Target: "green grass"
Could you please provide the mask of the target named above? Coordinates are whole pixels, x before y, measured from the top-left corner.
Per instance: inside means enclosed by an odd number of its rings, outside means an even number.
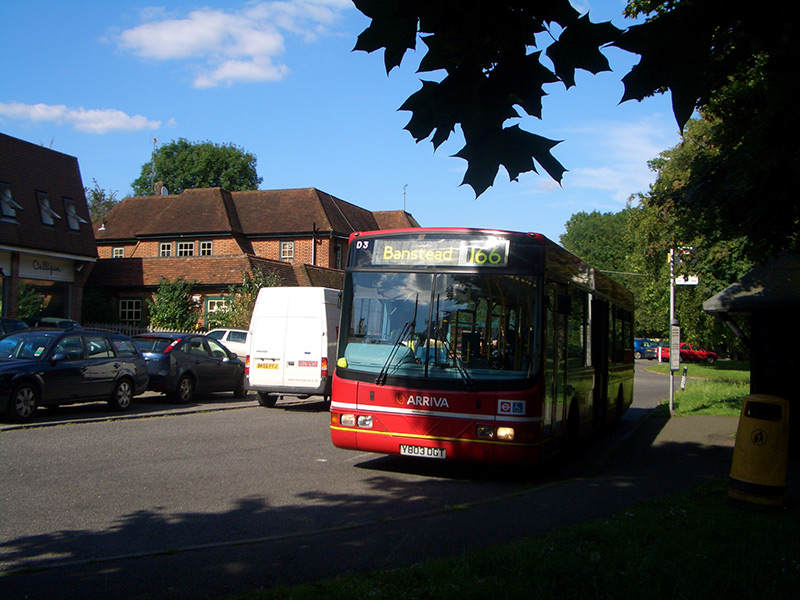
[[[641,504],[610,518],[504,545],[467,553],[454,558],[432,561],[397,570],[374,572],[239,596],[239,600],[350,600],[354,598],[463,600],[495,598],[528,600],[538,598],[594,599],[685,598],[745,598],[794,599],[800,596],[800,508],[795,506],[767,511],[737,508],[728,503],[726,484],[717,480],[692,491]]]
[[[749,364],[731,361],[719,361],[711,365],[703,364],[692,364],[684,365],[674,376],[673,415],[678,416],[707,415],[740,416],[743,398],[750,393],[750,375]],[[648,367],[650,371],[669,374],[669,366],[666,362]],[[656,409],[656,415],[665,415],[669,413],[668,399]],[[685,388],[680,388],[684,367],[688,367]]]

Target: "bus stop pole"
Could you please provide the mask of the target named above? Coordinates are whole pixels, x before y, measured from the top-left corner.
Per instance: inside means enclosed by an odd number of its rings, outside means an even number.
[[[679,369],[680,349],[680,332],[675,314],[675,288],[674,265],[674,251],[670,248],[669,259],[670,297],[669,320],[670,318],[670,337],[669,378],[670,383],[669,390],[669,406],[670,416],[673,412],[674,400],[674,370]],[[675,340],[676,332],[678,337],[677,341]]]

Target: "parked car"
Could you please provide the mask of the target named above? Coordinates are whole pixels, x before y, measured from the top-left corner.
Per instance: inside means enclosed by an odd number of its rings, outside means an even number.
[[[28,325],[23,321],[18,319],[10,318],[0,318],[0,336],[16,331],[22,330],[28,328]]]
[[[217,328],[206,333],[206,335],[219,341],[228,349],[232,352],[236,354],[239,359],[244,361],[247,355],[249,343],[248,331],[243,329],[221,328]]]
[[[64,329],[73,329],[82,327],[79,322],[69,319],[57,317],[27,317],[22,320],[27,324],[28,327],[40,327]]]
[[[650,339],[642,338],[634,338],[634,359],[647,359],[651,360],[657,358],[657,354],[658,342]]]
[[[33,416],[37,407],[105,400],[113,409],[121,411],[129,408],[133,397],[146,391],[148,380],[145,360],[132,339],[124,335],[91,331],[35,328],[13,332],[0,339],[0,414],[11,420],[24,422]]]
[[[706,350],[688,343],[680,343],[680,358],[682,362],[703,362],[711,364],[715,362],[718,357],[715,352]],[[662,360],[667,361],[670,357],[670,351],[669,344],[665,344],[661,351]]]
[[[207,393],[232,391],[235,397],[241,398],[246,396],[244,372],[244,362],[215,339],[202,334],[180,333],[149,333],[135,336],[134,341],[142,352],[147,363],[147,370],[150,378],[148,389],[168,395],[181,403],[186,403],[192,400],[196,393]]]

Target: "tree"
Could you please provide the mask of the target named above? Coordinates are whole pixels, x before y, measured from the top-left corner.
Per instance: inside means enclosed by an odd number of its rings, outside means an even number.
[[[191,331],[197,329],[197,325],[199,309],[196,302],[192,299],[192,290],[196,283],[195,281],[186,281],[180,277],[172,281],[165,278],[162,279],[152,300],[147,300],[150,319],[150,324],[155,327],[174,329],[181,331]]]
[[[282,283],[279,274],[273,270],[267,272],[263,268],[255,267],[252,273],[243,272],[243,283],[237,286],[228,286],[228,300],[223,310],[218,311],[213,314],[213,321],[209,323],[209,328],[216,327],[228,327],[248,329],[257,297],[261,288],[278,286]]]
[[[213,187],[220,187],[230,191],[256,190],[263,179],[257,176],[256,166],[257,160],[255,156],[232,144],[215,144],[211,142],[193,143],[181,138],[161,146],[153,152],[152,160],[142,166],[140,175],[132,184],[134,196],[154,196],[154,183],[158,181],[163,183],[171,194],[178,194],[187,189]]]
[[[622,233],[625,229],[630,209],[626,209],[617,213],[602,213],[595,211],[588,213],[582,211],[572,215],[565,225],[566,232],[560,237],[560,243],[566,248],[596,269],[620,273],[628,270],[627,262],[631,249]]]
[[[625,16],[647,16],[646,21],[622,31],[609,23],[592,23],[587,15],[582,16],[565,0],[543,2],[479,0],[355,0],[356,7],[372,20],[359,37],[354,49],[370,52],[383,48],[387,73],[399,65],[408,49],[415,49],[418,34],[427,48],[420,59],[419,72],[442,72],[440,81],[428,81],[399,108],[413,113],[406,128],[418,142],[429,137],[437,148],[459,125],[466,145],[455,155],[469,161],[464,180],[479,195],[492,185],[501,164],[513,180],[538,164],[559,182],[565,168],[549,152],[558,143],[507,124],[521,117],[518,107],[531,117],[542,118],[542,99],[545,84],[574,85],[577,68],[596,74],[609,68],[601,49],[610,44],[642,57],[623,79],[625,90],[622,101],[642,99],[669,90],[676,120],[682,129],[698,107],[725,124],[713,138],[722,150],[714,161],[696,167],[685,204],[707,225],[719,218],[730,224],[747,223],[739,228],[766,254],[798,246],[799,203],[790,184],[800,169],[800,151],[794,142],[800,123],[792,96],[795,67],[800,50],[796,11],[792,3],[778,3],[766,10],[758,3],[717,0],[630,0]],[[776,209],[765,212],[759,208],[766,197]],[[542,52],[540,45],[553,41]]]
[[[118,203],[117,195],[117,191],[106,191],[100,187],[97,181],[93,177],[93,188],[85,188],[85,192],[92,223],[101,223],[104,219],[105,215]]]

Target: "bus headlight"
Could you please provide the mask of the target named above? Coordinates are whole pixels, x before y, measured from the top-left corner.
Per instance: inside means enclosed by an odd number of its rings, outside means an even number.
[[[372,428],[373,424],[373,420],[371,415],[360,415],[357,420],[357,424],[359,428]]]
[[[497,427],[497,438],[504,441],[513,441],[515,436],[514,428],[508,427]]]
[[[339,423],[344,426],[351,427],[355,426],[355,422],[356,422],[354,414],[341,414],[339,417]]]

